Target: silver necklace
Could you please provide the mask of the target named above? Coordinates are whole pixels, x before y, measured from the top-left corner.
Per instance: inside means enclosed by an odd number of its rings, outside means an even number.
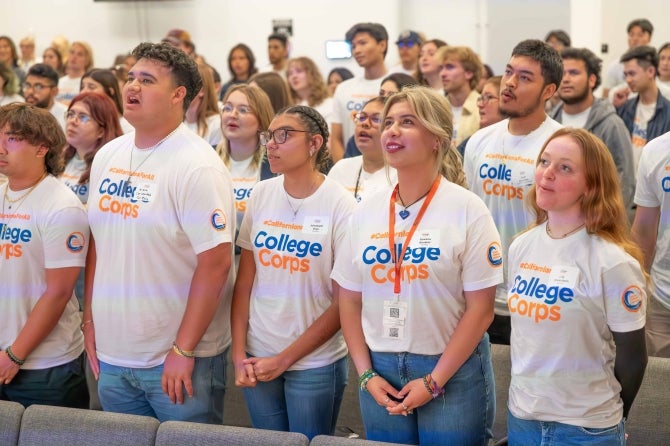
[[[179,128],[178,126],[166,136],[154,145],[148,148],[142,149],[145,153],[150,150],[149,156],[148,154],[133,171],[132,165],[133,161],[133,153],[135,148],[139,149],[135,144],[131,150],[129,168],[129,174],[127,180],[126,179],[127,186],[131,186],[131,179],[139,170],[142,165],[153,155],[157,148],[175,133]]]
[[[292,203],[291,202],[291,198],[286,190],[284,186],[284,190],[286,197],[287,201],[293,213],[293,221],[295,221],[296,216],[306,199],[307,198],[313,193],[314,187],[316,185],[317,179],[315,179],[312,183],[306,197],[302,199],[296,208],[294,208]]]

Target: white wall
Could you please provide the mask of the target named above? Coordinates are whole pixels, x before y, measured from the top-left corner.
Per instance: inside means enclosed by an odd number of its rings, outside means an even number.
[[[572,34],[575,45],[588,46],[599,55],[601,43],[609,43],[610,49],[604,60],[618,58],[626,49],[626,25],[632,18],[649,17],[656,29],[652,43],[656,46],[670,39],[670,14],[664,14],[667,2],[663,0],[358,0],[320,0],[316,2],[300,0],[188,0],[119,2],[95,2],[91,0],[1,0],[3,13],[0,17],[0,33],[9,35],[17,41],[26,34],[33,33],[37,40],[37,50],[39,55],[55,35],[63,34],[71,40],[85,40],[93,45],[97,67],[110,67],[116,54],[128,51],[142,40],[158,41],[170,28],[184,28],[190,32],[198,50],[220,71],[224,80],[228,77],[226,59],[230,47],[241,41],[250,45],[257,57],[259,66],[266,65],[266,37],[271,31],[271,19],[276,18],[293,18],[294,36],[292,54],[312,57],[326,71],[339,64],[360,72],[354,61],[327,61],[324,55],[324,40],[343,39],[345,31],[353,24],[360,21],[373,21],[383,23],[389,31],[390,45],[387,62],[391,65],[397,62],[394,42],[401,29],[421,30],[430,38],[438,37],[452,44],[472,46],[499,73],[505,65],[514,44],[525,38],[543,38],[548,30],[561,27]]]

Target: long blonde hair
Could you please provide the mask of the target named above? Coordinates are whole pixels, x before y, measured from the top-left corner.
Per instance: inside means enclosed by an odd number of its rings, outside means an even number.
[[[318,67],[313,60],[307,57],[298,57],[288,61],[287,67],[287,74],[293,64],[301,68],[306,72],[308,82],[310,89],[310,95],[307,101],[307,105],[314,107],[320,105],[329,95],[328,89],[323,77]],[[289,83],[289,86],[291,97],[295,104],[299,104],[302,100],[296,91],[291,88]]]
[[[269,126],[274,115],[272,105],[269,98],[265,92],[258,87],[245,84],[238,84],[230,87],[227,91],[223,101],[225,103],[233,92],[241,92],[247,99],[251,109],[259,124],[259,132],[266,130]],[[217,146],[216,151],[227,166],[230,167],[230,146],[225,136],[221,143]],[[264,149],[260,144],[260,140],[257,133],[257,149],[254,153],[251,166],[255,168],[259,166],[265,153]]]
[[[439,142],[439,150],[437,150],[437,168],[440,174],[450,181],[467,189],[466,177],[462,167],[462,157],[452,143],[453,124],[451,108],[447,99],[426,86],[407,86],[402,91],[392,94],[387,100],[382,115],[382,123],[386,118],[390,107],[397,103],[406,101],[413,110],[422,126],[435,136]]]
[[[644,259],[642,251],[632,238],[622,195],[618,173],[610,152],[602,140],[584,129],[565,127],[554,132],[545,142],[538,156],[537,165],[550,141],[560,137],[567,136],[579,145],[582,150],[584,165],[584,172],[587,190],[581,201],[581,209],[585,217],[585,226],[588,233],[602,238],[619,246],[639,262],[641,268],[644,272]],[[527,204],[535,214],[535,221],[530,227],[534,227],[543,223],[548,219],[547,211],[538,206],[536,200],[536,187],[534,183],[526,197]]]

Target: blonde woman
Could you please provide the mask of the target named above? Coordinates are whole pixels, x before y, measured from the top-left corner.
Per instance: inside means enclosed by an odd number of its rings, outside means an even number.
[[[452,122],[448,100],[427,87],[409,87],[388,98],[382,114],[382,146],[389,166],[396,169],[398,181],[395,186],[382,189],[362,201],[355,210],[331,277],[339,284],[342,330],[359,376],[361,412],[368,439],[409,444],[432,445],[486,445],[490,437],[494,414],[493,375],[487,328],[492,320],[495,288],[503,277],[499,235],[489,211],[479,198],[459,185],[464,179],[458,155],[451,144]]]
[[[221,116],[221,127],[225,140],[216,148],[231,173],[233,180],[237,221],[236,228],[240,228],[248,200],[255,185],[259,180],[273,176],[264,160],[264,148],[261,144],[259,137],[261,131],[268,128],[273,116],[272,106],[268,97],[260,88],[244,84],[230,86],[224,98]]]
[[[329,93],[328,88],[320,71],[312,59],[305,57],[300,57],[289,60],[287,71],[287,79],[290,89],[292,99],[296,104],[305,105],[316,109],[330,125],[333,113],[333,100]]]
[[[60,78],[58,85],[58,94],[55,99],[67,105],[80,92],[81,84],[81,80],[84,74],[94,66],[93,52],[88,43],[81,41],[75,41],[70,46],[65,69],[65,75]]]

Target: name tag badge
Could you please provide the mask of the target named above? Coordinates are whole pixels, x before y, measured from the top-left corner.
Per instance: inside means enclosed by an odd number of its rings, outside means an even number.
[[[134,181],[133,187],[136,187],[134,194],[134,199],[140,202],[147,203],[151,202],[155,196],[157,188],[156,184],[152,182],[138,182],[141,180],[135,180],[134,178],[133,183]]]
[[[384,325],[395,326],[404,326],[407,314],[407,302],[402,302],[389,300],[385,300],[383,310],[383,321]]]
[[[439,230],[435,229],[428,229],[424,230],[417,230],[415,236],[419,246],[425,247],[438,246],[440,242],[439,238]]]
[[[579,269],[574,266],[557,265],[557,266],[552,267],[549,279],[549,286],[556,286],[574,289],[577,285],[579,277]]]
[[[517,170],[513,174],[511,180],[513,186],[520,187],[528,187],[532,185],[534,181],[534,176],[530,173],[524,170],[515,169]]]
[[[304,219],[302,230],[302,234],[313,235],[324,235],[328,234],[329,230],[329,217],[309,216]]]

